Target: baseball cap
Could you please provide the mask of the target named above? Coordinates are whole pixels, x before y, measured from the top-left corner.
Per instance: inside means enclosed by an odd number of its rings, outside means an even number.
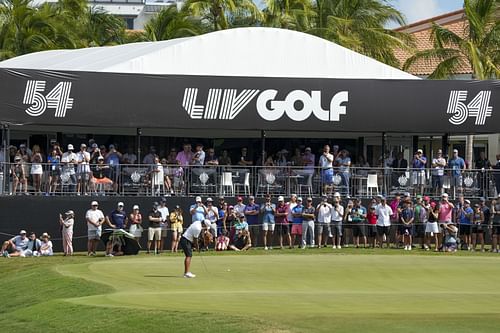
[[[443,198],[447,198],[448,196],[448,194],[447,193],[443,193],[442,196]]]
[[[153,205],[153,207],[158,207],[159,205],[159,203],[158,202],[154,202]]]
[[[436,207],[436,202],[431,202],[430,205],[433,209],[434,208]]]
[[[386,198],[382,195],[381,195],[378,197],[382,200],[386,200]]]
[[[133,208],[133,210],[139,210],[139,206],[138,205],[134,205]]]
[[[175,208],[176,209],[180,209],[180,205],[176,205]]]
[[[123,207],[124,205],[124,203],[122,202],[118,202],[117,206],[119,207]]]
[[[98,202],[96,201],[92,201],[91,204],[91,206],[98,206]]]
[[[219,200],[224,200],[225,199],[224,196],[220,195],[222,196],[219,196]]]
[[[17,155],[15,158],[15,161],[20,161],[21,160],[21,156]]]
[[[113,149],[116,147],[112,144],[110,144],[109,147],[109,149]]]
[[[72,210],[67,210],[69,211],[65,212],[65,215],[74,215],[74,211]]]
[[[421,153],[422,155],[423,151],[422,149],[418,149],[417,152],[417,153]]]
[[[213,202],[213,199],[210,197],[205,200],[208,202]]]
[[[44,232],[41,236],[40,238],[44,238],[45,237],[50,238],[50,237],[47,232]]]
[[[99,160],[104,160],[104,157],[103,156],[99,156],[98,159]]]
[[[20,144],[19,148],[26,148],[26,145],[24,144]]]
[[[94,143],[90,146],[93,148],[98,148],[98,147],[97,143]]]
[[[416,196],[416,199],[422,199],[422,194],[421,196],[420,194]]]
[[[298,197],[297,200],[298,201],[302,201],[302,197]]]
[[[311,148],[310,147],[306,147],[305,150],[306,151],[311,151]]]
[[[423,199],[425,201],[430,201],[430,197],[428,196],[424,196]]]
[[[253,200],[256,198],[253,196],[249,196],[249,200]]]
[[[82,148],[86,148],[87,147],[85,143],[83,143],[79,146]]]
[[[205,219],[204,221],[203,219],[203,223],[207,226],[211,226],[211,221],[209,219]]]
[[[68,144],[67,149],[69,150],[73,150],[74,148],[72,144]]]
[[[463,201],[468,204],[472,203],[471,202],[470,200],[466,199]]]
[[[335,192],[333,196],[334,197],[340,197],[341,196],[339,192]]]
[[[231,209],[235,208],[231,205],[227,207],[229,208],[227,209]]]
[[[312,201],[313,200],[312,197],[307,197],[307,201]]]
[[[198,195],[195,199],[196,202],[201,202],[202,200],[203,199],[199,196]]]
[[[458,153],[458,151],[459,150],[455,149],[454,148],[453,153]]]
[[[164,196],[163,199],[162,197],[160,201],[164,203],[168,201],[167,200]]]
[[[278,201],[284,201],[284,197],[283,196],[279,196],[278,199]]]
[[[238,196],[237,199],[237,201],[243,201],[243,198],[240,196]]]
[[[27,233],[26,230],[21,230],[19,234],[26,234]]]

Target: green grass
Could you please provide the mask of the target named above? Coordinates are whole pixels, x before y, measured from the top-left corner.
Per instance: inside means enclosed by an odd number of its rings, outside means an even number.
[[[114,331],[127,332],[147,331],[154,332],[437,332],[498,332],[500,325],[500,291],[497,287],[500,282],[500,256],[493,254],[479,254],[459,253],[451,255],[418,252],[406,253],[394,250],[356,250],[348,249],[333,253],[331,249],[304,251],[253,251],[243,254],[227,253],[194,255],[192,269],[198,276],[194,279],[181,278],[183,257],[170,255],[111,258],[64,257],[44,258],[13,258],[0,261],[2,275],[0,296],[6,306],[0,307],[0,327],[6,332],[26,329],[36,332],[110,332]]]

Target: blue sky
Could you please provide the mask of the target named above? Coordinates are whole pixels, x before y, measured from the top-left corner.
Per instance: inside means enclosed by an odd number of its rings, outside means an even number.
[[[390,2],[406,16],[407,22],[408,24],[443,14],[460,9],[463,5],[463,0],[390,0]]]

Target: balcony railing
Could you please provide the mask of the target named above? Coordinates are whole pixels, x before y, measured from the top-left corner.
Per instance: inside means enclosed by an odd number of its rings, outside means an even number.
[[[436,196],[441,194],[435,182],[439,180],[443,183],[443,191],[449,193],[452,198],[462,194],[469,198],[488,197],[497,197],[496,182],[500,183],[500,173],[492,170],[468,170],[453,174],[453,170],[445,170],[442,178],[433,177],[433,169],[416,170],[361,167],[352,167],[346,172],[337,169],[325,170],[315,167],[281,166],[277,167],[225,166],[195,166],[130,164],[112,165],[102,164],[98,165],[7,163],[1,163],[0,168],[0,195],[117,195],[162,196],[166,195],[185,196],[202,195],[211,196],[224,195],[228,196],[245,195],[265,196],[265,194],[289,196],[293,193],[303,196],[320,196],[324,194],[330,195],[334,192],[339,192],[344,196],[366,198],[381,194],[388,195],[400,192],[408,192],[413,195],[418,194]]]

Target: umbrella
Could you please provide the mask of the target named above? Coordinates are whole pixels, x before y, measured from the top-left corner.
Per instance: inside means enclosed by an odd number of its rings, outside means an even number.
[[[122,229],[105,229],[100,239],[104,242],[105,246],[112,236],[117,243],[118,241],[121,245],[121,249],[125,255],[137,255],[141,247],[137,241],[134,237],[134,235]]]

